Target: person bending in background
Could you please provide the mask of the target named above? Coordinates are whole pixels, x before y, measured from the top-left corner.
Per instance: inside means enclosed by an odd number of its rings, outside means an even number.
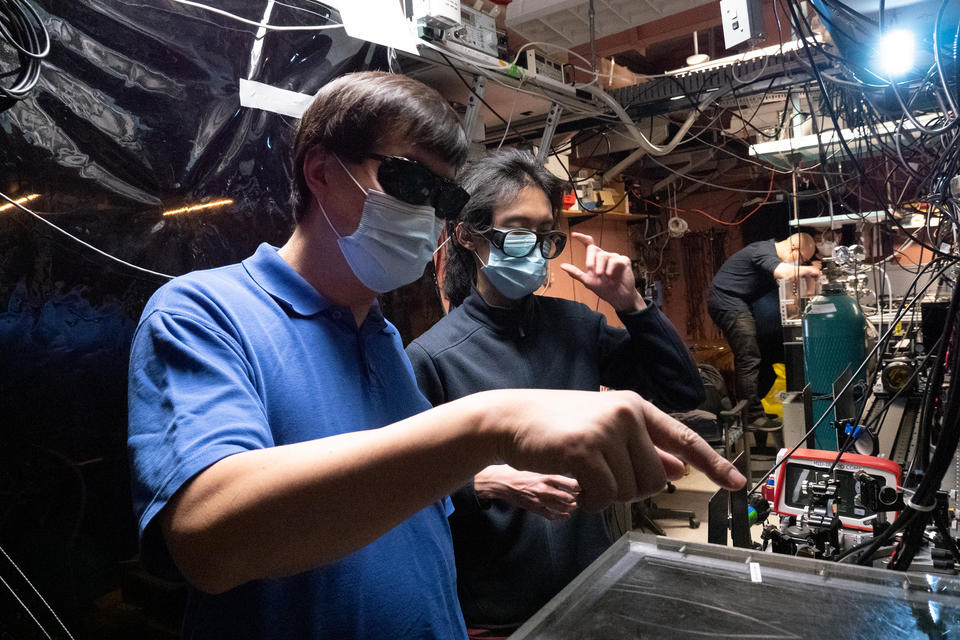
[[[779,290],[775,289],[761,297],[751,305],[751,312],[754,318],[757,331],[757,341],[761,360],[758,375],[758,395],[761,399],[761,404],[776,380],[775,363],[785,363],[784,339],[780,308]]]
[[[375,296],[418,278],[433,253],[443,218],[455,216],[467,197],[452,181],[469,145],[453,110],[437,92],[406,76],[368,72],[343,76],[323,86],[301,120],[294,142],[295,227],[291,239],[279,250],[265,244],[242,263],[180,276],[157,291],[144,311],[132,344],[129,377],[129,448],[142,559],[150,568],[178,571],[191,586],[182,634],[190,638],[465,638],[466,632],[457,600],[446,496],[482,468],[500,460],[521,468],[572,474],[581,486],[580,499],[592,509],[651,493],[682,472],[682,462],[654,445],[688,458],[725,486],[738,487],[745,481],[707,446],[635,394],[580,394],[507,390],[475,395],[432,410],[418,389],[396,331],[381,315]]]
[[[734,356],[736,394],[738,399],[749,401],[744,416],[747,424],[763,428],[772,424],[765,414],[760,398],[758,386],[761,359],[756,320],[750,306],[777,289],[777,279],[812,278],[819,276],[819,263],[808,264],[816,254],[816,246],[812,237],[805,233],[796,233],[779,242],[770,239],[749,244],[726,260],[711,282],[708,297],[708,311],[712,320],[721,330]]]
[[[511,149],[491,154],[467,167],[460,183],[472,195],[455,223],[447,223],[452,247],[443,265],[443,289],[453,309],[442,320],[406,347],[421,390],[436,407],[483,390],[515,387],[596,391],[602,386],[633,390],[656,403],[678,409],[693,408],[701,402],[703,390],[697,367],[667,318],[637,292],[629,258],[597,247],[589,235],[572,234],[587,250],[584,270],[565,263],[561,268],[615,308],[627,330],[607,326],[604,316],[575,301],[534,295],[547,277],[547,261],[557,257],[565,245],[565,235],[556,230],[562,182],[539,164],[531,154]],[[612,544],[602,515],[582,511],[582,484],[572,477],[526,472],[501,463],[486,468],[452,496],[455,508],[451,520],[457,566],[459,595],[468,627],[478,630],[476,637],[499,637],[517,628]]]

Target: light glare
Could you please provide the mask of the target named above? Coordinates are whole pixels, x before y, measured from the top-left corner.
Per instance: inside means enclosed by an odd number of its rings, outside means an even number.
[[[228,205],[233,203],[233,199],[224,199],[208,203],[183,207],[162,212],[163,216],[175,215],[216,207]]]
[[[13,208],[17,204],[22,204],[31,201],[41,196],[39,194],[30,194],[30,195],[14,200],[14,204],[9,203],[0,205],[0,212]]]
[[[879,51],[879,63],[884,73],[891,77],[895,77],[904,74],[914,66],[915,42],[913,32],[906,30],[893,30],[884,34],[880,42]]]

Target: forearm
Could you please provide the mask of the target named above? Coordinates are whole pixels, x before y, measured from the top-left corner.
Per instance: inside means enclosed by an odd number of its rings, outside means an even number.
[[[612,502],[634,500],[660,491],[669,477],[679,477],[683,468],[677,459],[657,450],[654,444],[682,456],[727,488],[738,489],[745,480],[696,435],[630,391],[607,393],[528,389],[489,391],[462,398],[387,427],[229,456],[203,471],[181,489],[161,513],[163,531],[170,553],[185,577],[200,589],[216,594],[254,579],[294,574],[329,563],[373,541],[410,516],[463,484],[470,476],[496,461],[533,472],[569,475],[582,487],[576,502],[587,510],[600,510]]]
[[[472,396],[380,429],[362,431],[285,446],[245,452],[225,458],[199,474],[181,490],[164,512],[164,533],[170,551],[182,572],[197,588],[218,593],[253,579],[289,575],[329,563],[370,543],[407,518],[461,486],[466,479],[497,458],[497,437],[481,417],[482,397]]]
[[[818,276],[820,271],[817,267],[805,265],[797,265],[790,263],[782,263],[775,268],[773,276],[777,279],[782,280],[805,276]]]

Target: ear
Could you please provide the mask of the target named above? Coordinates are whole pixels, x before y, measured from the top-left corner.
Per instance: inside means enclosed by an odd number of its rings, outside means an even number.
[[[308,187],[316,198],[319,194],[325,191],[327,183],[326,177],[327,165],[331,156],[321,146],[315,146],[305,154],[302,168],[305,181]]]
[[[476,243],[471,233],[467,230],[465,224],[462,222],[458,222],[455,230],[455,234],[457,243],[467,249],[472,251],[476,251]]]

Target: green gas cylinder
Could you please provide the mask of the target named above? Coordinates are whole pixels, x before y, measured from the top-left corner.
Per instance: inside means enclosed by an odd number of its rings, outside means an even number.
[[[813,418],[815,423],[822,416],[833,401],[833,384],[837,377],[849,366],[851,374],[861,365],[865,357],[865,316],[858,302],[846,293],[841,284],[825,282],[821,294],[812,299],[806,308],[802,320],[804,367],[806,382],[810,384],[813,397]],[[838,450],[837,433],[832,424],[835,417],[832,409],[829,415],[818,426],[815,434],[816,448],[826,450]],[[855,379],[864,380],[865,372],[861,371]]]

